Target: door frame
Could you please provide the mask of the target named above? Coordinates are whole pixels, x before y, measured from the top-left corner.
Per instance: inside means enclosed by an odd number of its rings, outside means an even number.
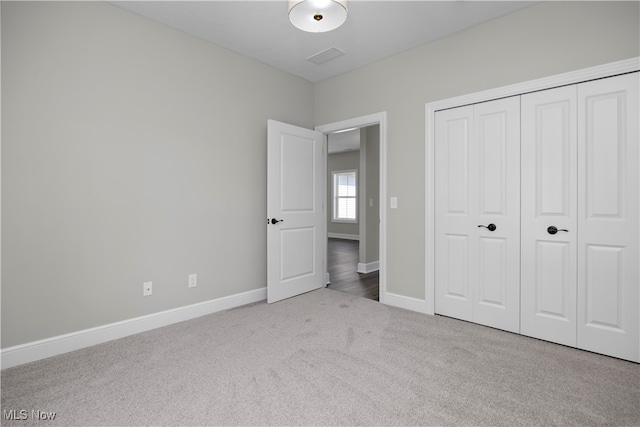
[[[640,70],[640,56],[624,60],[583,69],[502,87],[441,100],[425,104],[425,247],[425,313],[435,315],[435,161],[434,157],[435,139],[435,112],[441,110],[512,96],[598,79]]]
[[[386,272],[387,272],[386,261],[386,237],[387,223],[386,219],[387,179],[387,111],[354,118],[332,123],[316,126],[315,130],[321,132],[326,135],[332,133],[349,129],[357,129],[379,124],[380,140],[380,158],[379,169],[380,189],[379,216],[380,220],[379,227],[379,302],[385,304],[387,299]],[[324,183],[324,200],[327,201],[327,183],[325,178]],[[327,149],[323,153],[325,166],[327,161]],[[325,221],[329,211],[327,206],[325,206]],[[327,243],[325,239],[325,260],[327,257]]]

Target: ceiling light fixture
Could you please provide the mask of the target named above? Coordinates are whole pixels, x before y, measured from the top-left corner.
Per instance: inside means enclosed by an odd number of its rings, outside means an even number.
[[[315,33],[331,31],[344,23],[347,17],[347,4],[346,0],[289,0],[289,18],[292,24],[301,30]]]

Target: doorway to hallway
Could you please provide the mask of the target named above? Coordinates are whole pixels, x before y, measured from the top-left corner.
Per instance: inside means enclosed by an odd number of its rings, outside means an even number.
[[[353,151],[360,158],[356,166],[335,165],[329,159],[332,150],[329,143],[327,151],[327,185],[324,190],[327,197],[327,278],[326,284],[332,289],[347,292],[381,302],[386,304],[386,213],[384,207],[386,196],[386,112],[374,114],[315,127],[326,135],[328,142],[335,141],[336,134],[345,137],[354,130],[360,136],[358,147],[348,145],[339,150],[343,152]],[[340,221],[342,216],[334,217],[331,171],[348,171],[357,170],[357,180],[356,221],[349,215],[350,221]],[[347,227],[354,224],[355,228]]]

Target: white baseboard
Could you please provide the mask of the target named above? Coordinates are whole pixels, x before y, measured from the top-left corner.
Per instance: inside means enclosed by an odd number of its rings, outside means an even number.
[[[357,266],[357,272],[360,273],[364,273],[364,274],[373,272],[379,270],[379,261],[373,261],[375,262],[365,263],[358,263]]]
[[[4,369],[91,346],[161,327],[244,305],[265,300],[266,296],[266,288],[259,289],[169,310],[67,334],[15,346],[0,350],[0,369]]]
[[[332,233],[330,232],[327,234],[329,238],[336,238],[341,239],[354,240],[358,241],[360,240],[359,235],[350,234],[336,233]]]
[[[412,311],[433,315],[434,314],[429,306],[428,302],[424,300],[419,299],[386,292],[383,298],[384,304],[405,309]]]

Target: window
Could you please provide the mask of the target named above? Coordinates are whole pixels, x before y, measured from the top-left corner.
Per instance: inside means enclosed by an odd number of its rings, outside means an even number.
[[[336,171],[332,173],[333,177],[333,222],[356,222],[357,192],[357,170],[350,170],[348,171]]]

